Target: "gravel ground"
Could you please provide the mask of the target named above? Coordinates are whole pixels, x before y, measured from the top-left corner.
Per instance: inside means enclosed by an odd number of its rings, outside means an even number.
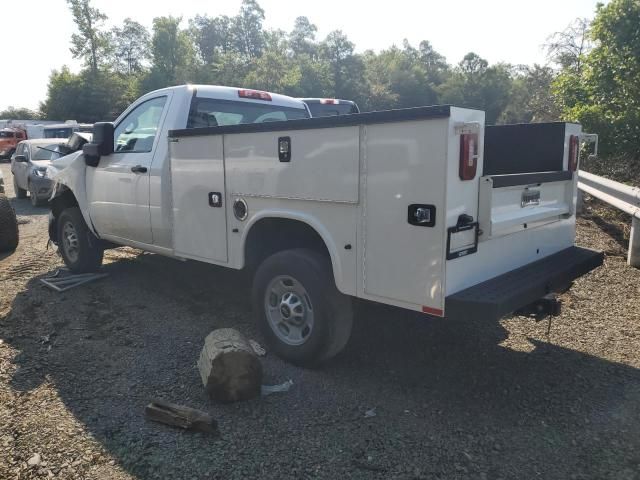
[[[191,263],[183,263],[125,248],[105,253],[108,278],[60,295],[44,288],[37,279],[51,273],[62,264],[54,252],[46,249],[47,209],[33,209],[27,200],[13,200],[21,222],[21,242],[17,252],[0,258],[0,479],[47,478],[147,479],[342,478],[383,479],[640,479],[640,271],[626,267],[624,236],[610,236],[589,212],[578,224],[579,244],[607,251],[605,266],[580,279],[563,297],[564,309],[547,335],[547,323],[524,318],[510,318],[498,323],[453,322],[433,319],[387,307],[359,302],[353,336],[345,352],[322,370],[306,370],[293,367],[268,354],[264,359],[267,384],[293,379],[291,391],[232,405],[214,405],[206,398],[195,364],[205,335],[216,327],[232,326],[257,339],[249,309],[249,279],[242,273]],[[144,404],[156,397],[208,411],[220,422],[221,438],[179,431],[143,419]],[[11,184],[6,163],[0,166]]]

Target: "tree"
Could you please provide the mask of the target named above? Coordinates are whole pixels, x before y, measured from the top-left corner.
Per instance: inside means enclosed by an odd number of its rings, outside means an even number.
[[[126,107],[128,99],[122,94],[127,90],[126,82],[118,77],[107,72],[86,70],[78,74],[72,73],[66,66],[59,71],[53,71],[49,79],[47,98],[39,107],[47,120],[73,120],[90,123],[102,120],[113,120]]]
[[[41,119],[41,113],[36,111],[31,110],[27,108],[23,108],[19,107],[10,106],[0,112],[0,119],[13,119],[30,120]]]
[[[108,17],[96,8],[91,7],[90,0],[67,0],[71,12],[78,31],[72,35],[72,43],[71,52],[74,58],[83,59],[92,72],[97,72],[99,66],[105,58],[108,47],[108,35],[99,28]]]
[[[180,28],[181,17],[158,17],[153,20],[153,32],[151,53],[153,63],[150,73],[145,82],[145,86],[150,89],[154,89],[187,82],[190,80],[191,69],[194,63],[194,52],[188,32]]]
[[[561,115],[552,93],[552,87],[556,74],[552,68],[535,64],[531,67],[524,65],[514,68],[512,74],[512,82],[509,94],[509,102],[499,119],[499,123],[521,123],[558,121]]]
[[[354,54],[354,45],[341,30],[337,30],[328,34],[325,40],[320,44],[321,58],[328,63],[331,79],[331,90],[328,94],[339,98],[352,99],[362,102],[367,98],[364,92],[365,85],[364,74],[364,65],[361,57]]]
[[[365,56],[365,69],[367,81],[371,90],[371,96],[368,108],[378,109],[401,108],[437,104],[436,85],[432,83],[429,76],[430,68],[424,61],[420,51],[411,46],[405,39],[402,49],[395,47],[381,51],[378,55],[368,52]]]
[[[294,56],[307,55],[314,58],[317,54],[317,46],[315,43],[315,35],[317,31],[317,27],[310,22],[308,18],[304,16],[296,17],[293,30],[289,33],[289,44]]]
[[[129,75],[137,74],[142,71],[144,63],[149,57],[149,52],[150,40],[148,30],[142,25],[127,17],[123,23],[122,27],[115,27],[111,30],[112,54],[112,61],[111,63],[117,72]]]
[[[589,38],[594,44],[591,50],[581,56],[581,69],[565,67],[558,76],[553,85],[554,93],[560,105],[564,119],[582,122],[584,130],[595,131],[601,135],[601,152],[627,155],[635,162],[640,162],[640,36],[637,29],[640,24],[640,3],[636,0],[613,0],[606,5],[599,5],[589,32]]]
[[[476,54],[472,52],[466,55],[446,82],[441,85],[438,90],[441,96],[441,101],[459,106],[484,110],[486,114],[486,123],[491,124],[496,123],[509,101],[509,93],[511,85],[510,69],[508,65],[500,64],[489,66],[487,61]]]
[[[265,41],[262,23],[265,17],[264,11],[259,5],[256,0],[243,0],[241,5],[240,12],[232,21],[232,27],[231,31],[235,50],[248,59],[253,59],[261,55]]]
[[[208,65],[213,64],[216,59],[219,55],[227,53],[231,51],[233,47],[233,43],[231,35],[232,22],[230,18],[226,16],[221,16],[213,18],[206,15],[202,16],[198,15],[190,21],[190,32],[198,51],[201,61]]]
[[[589,40],[589,20],[585,18],[578,18],[567,27],[564,31],[555,33],[548,38],[545,46],[547,50],[547,56],[549,59],[563,68],[569,68],[573,69],[577,72],[581,72],[583,56],[591,47]]]
[[[288,46],[285,33],[281,31],[274,31],[266,34],[265,39],[265,47],[261,56],[253,61],[251,70],[245,79],[245,84],[250,87],[287,94],[295,94],[296,88],[300,81],[301,75],[299,66],[290,58],[286,54]]]

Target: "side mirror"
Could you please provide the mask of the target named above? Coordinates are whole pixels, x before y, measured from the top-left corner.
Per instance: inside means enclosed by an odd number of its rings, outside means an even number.
[[[83,152],[85,156],[86,165],[94,167],[98,165],[101,156],[108,156],[114,152],[114,127],[113,123],[107,122],[94,123],[93,132],[93,138],[91,143],[86,143],[83,147]]]
[[[25,155],[16,155],[14,158],[15,162],[27,162],[27,159]]]

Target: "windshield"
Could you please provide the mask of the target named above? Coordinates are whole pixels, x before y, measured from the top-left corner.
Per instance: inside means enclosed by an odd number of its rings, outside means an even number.
[[[48,145],[33,146],[34,150],[32,160],[53,160],[61,157],[63,154],[60,150],[61,144],[52,144]]]
[[[339,115],[343,115],[355,113],[358,113],[357,109],[355,105],[351,103],[327,104],[316,103],[312,102],[306,102],[311,112],[312,117],[334,116]]]
[[[14,132],[6,131],[0,131],[0,138],[13,138],[15,137],[15,133]]]
[[[63,127],[61,128],[45,128],[44,133],[44,138],[66,138],[70,137],[74,130],[70,127]]]
[[[260,123],[310,118],[307,110],[303,108],[294,108],[268,104],[201,98],[197,98],[191,108],[187,128],[209,127],[216,126],[233,125],[245,123]]]

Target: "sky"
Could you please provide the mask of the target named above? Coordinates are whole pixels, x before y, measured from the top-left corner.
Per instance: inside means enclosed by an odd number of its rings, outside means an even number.
[[[592,18],[599,0],[538,0],[534,2],[518,0],[394,0],[390,2],[355,0],[257,0],[266,13],[265,28],[291,30],[296,16],[307,16],[318,28],[318,38],[322,38],[332,30],[341,29],[355,45],[358,52],[370,49],[378,51],[394,44],[400,46],[405,38],[417,46],[421,40],[429,40],[437,51],[445,56],[450,64],[458,63],[467,52],[473,51],[492,63],[505,62],[516,64],[546,63],[543,45],[550,34],[562,30],[577,17]],[[10,106],[36,109],[45,96],[50,72],[66,64],[76,71],[81,67],[69,52],[70,38],[75,29],[65,0],[21,0],[19,9],[22,13],[9,22],[5,11],[2,32],[5,57],[3,71],[0,77],[0,110]],[[207,1],[201,0],[93,0],[92,4],[108,16],[107,27],[119,24],[128,16],[150,28],[154,17],[167,15],[182,16],[185,27],[189,18],[199,14],[232,16],[238,12],[242,0]],[[8,56],[7,47],[14,53]]]

